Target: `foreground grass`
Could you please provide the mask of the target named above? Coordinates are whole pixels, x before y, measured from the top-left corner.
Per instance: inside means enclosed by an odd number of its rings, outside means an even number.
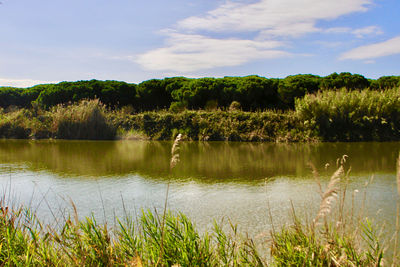
[[[133,219],[127,218],[122,221],[118,220],[118,225],[112,230],[106,225],[99,225],[93,217],[82,221],[78,221],[75,213],[73,218],[68,217],[59,231],[41,225],[27,209],[9,210],[3,207],[0,218],[0,236],[1,240],[0,253],[0,264],[8,266],[156,266],[233,266],[244,265],[259,266],[264,264],[250,239],[240,239],[235,231],[232,235],[228,235],[216,224],[211,234],[199,234],[190,220],[183,214],[174,215],[168,212],[161,216],[156,212],[144,211],[135,224]]]

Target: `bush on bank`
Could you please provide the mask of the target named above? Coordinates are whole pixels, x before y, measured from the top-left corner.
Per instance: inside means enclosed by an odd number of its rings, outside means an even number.
[[[26,138],[38,139],[47,138],[70,139],[89,139],[93,140],[104,139],[114,139],[117,130],[107,117],[107,111],[104,105],[98,100],[93,100],[89,101],[85,100],[76,104],[67,106],[61,105],[56,106],[48,111],[36,108],[28,109],[16,109],[5,111],[0,109],[0,137],[5,138],[28,139]]]
[[[233,111],[230,112],[217,110],[219,111],[185,111],[178,113],[174,113],[166,111],[154,112],[148,112],[129,115],[121,113],[110,113],[113,123],[126,130],[133,129],[142,132],[151,139],[158,140],[169,140],[173,138],[177,132],[184,134],[185,138],[189,140],[212,141],[284,141],[292,142],[301,141],[310,141],[317,137],[309,129],[305,128],[303,123],[298,120],[294,112],[279,112],[273,111],[255,112]]]
[[[326,141],[387,141],[400,139],[400,93],[398,88],[379,91],[370,90],[354,91],[343,89],[336,91],[321,91],[315,94],[306,95],[304,98],[296,100],[296,111],[299,119],[313,128],[315,128],[321,138]]]

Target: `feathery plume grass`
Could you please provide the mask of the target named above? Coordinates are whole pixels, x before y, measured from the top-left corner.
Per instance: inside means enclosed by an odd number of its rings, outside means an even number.
[[[170,169],[172,170],[177,164],[180,160],[179,154],[180,146],[180,142],[182,138],[182,134],[178,134],[177,137],[176,137],[171,150],[171,154]]]
[[[318,193],[320,194],[321,198],[323,198],[323,194],[322,187],[320,182],[318,170],[316,168],[313,163],[309,162],[308,164],[312,170],[312,173],[316,183],[318,187]]]
[[[344,169],[341,165],[332,176],[328,185],[322,196],[322,198],[319,209],[317,215],[314,220],[314,225],[318,224],[319,220],[326,217],[326,215],[330,213],[332,208],[332,203],[337,199],[338,195],[338,189],[339,191],[338,185],[339,184],[341,175],[344,173]]]

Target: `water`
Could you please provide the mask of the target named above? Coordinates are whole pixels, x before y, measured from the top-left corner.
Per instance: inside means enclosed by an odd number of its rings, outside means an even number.
[[[183,212],[193,220],[201,231],[212,228],[213,221],[229,220],[239,225],[239,229],[257,238],[270,230],[270,213],[275,224],[289,223],[291,201],[301,216],[314,216],[320,200],[317,186],[308,163],[312,163],[319,171],[324,186],[336,168],[336,160],[345,154],[349,156],[345,166],[351,167],[348,186],[350,194],[357,189],[355,209],[359,210],[364,194],[365,183],[373,177],[373,181],[367,188],[366,214],[379,222],[386,221],[387,229],[394,228],[397,195],[396,186],[396,161],[399,153],[400,143],[346,143],[290,144],[217,142],[184,142],[181,146],[181,161],[173,171],[169,170],[171,142],[115,141],[59,141],[0,140],[0,189],[8,202],[28,205],[34,209],[42,220],[54,224],[71,211],[70,199],[74,202],[81,218],[92,215],[102,222],[106,221],[112,225],[114,218],[140,214],[141,209],[152,209],[163,210],[168,184],[169,190],[167,205],[170,210]]]

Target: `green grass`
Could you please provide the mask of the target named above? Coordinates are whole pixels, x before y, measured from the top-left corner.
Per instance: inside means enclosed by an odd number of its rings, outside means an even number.
[[[91,101],[84,100],[75,105],[65,106],[60,105],[53,108],[50,111],[52,119],[52,128],[56,138],[65,139],[90,139],[94,140],[101,139],[113,139],[116,134],[116,129],[110,122],[106,116],[106,107],[98,100],[89,100]]]
[[[76,215],[67,219],[58,231],[42,224],[31,214],[29,209],[22,208],[9,210],[3,207],[0,213],[0,265],[5,266],[140,266],[233,266],[244,265],[257,266],[263,263],[256,251],[253,243],[249,240],[240,238],[237,233],[227,235],[217,224],[211,233],[199,234],[191,221],[184,214],[173,214],[168,212],[162,217],[157,212],[143,211],[137,222],[131,218],[117,219],[118,224],[112,229],[105,224],[100,226],[93,217],[78,222]]]
[[[135,114],[128,114],[121,112],[114,112],[109,115],[114,125],[125,130],[134,129],[143,133],[151,139],[156,140],[169,140],[173,139],[177,132],[183,133],[185,140],[216,141],[258,141],[285,142],[312,141],[317,138],[311,130],[305,127],[303,123],[297,119],[296,113],[292,111],[284,112],[274,111],[246,112],[238,110],[230,111],[224,111],[220,110],[212,111],[196,111],[186,110],[179,113],[165,111],[147,112]]]
[[[107,117],[108,111],[103,104],[96,100],[85,100],[73,105],[59,105],[54,107],[48,111],[36,107],[29,109],[16,109],[0,110],[0,137],[5,138],[9,138],[26,139],[30,138],[35,139],[49,138],[66,139],[89,139],[93,140],[104,139],[115,139],[117,128],[112,125]]]
[[[337,91],[323,91],[313,95],[308,95],[296,101],[296,111],[299,119],[317,130],[319,136],[326,141],[382,141],[399,140],[400,136],[400,93],[399,88],[393,88],[380,91],[375,91],[367,89],[360,91],[350,91],[346,89],[342,89]]]

